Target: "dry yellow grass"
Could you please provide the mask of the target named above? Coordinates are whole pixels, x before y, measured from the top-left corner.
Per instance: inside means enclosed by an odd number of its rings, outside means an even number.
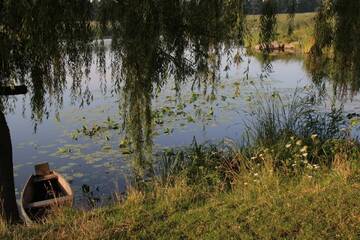
[[[60,210],[54,214],[55,218],[42,224],[35,224],[29,227],[21,226],[12,226],[8,228],[1,222],[0,227],[0,233],[1,239],[99,239],[164,239],[185,237],[189,239],[210,238],[216,239],[225,238],[245,238],[268,239],[272,238],[329,239],[337,238],[346,239],[356,239],[360,230],[360,205],[358,197],[360,193],[360,185],[339,179],[338,173],[346,170],[346,176],[351,176],[356,172],[340,163],[334,165],[334,169],[325,171],[317,177],[310,177],[305,175],[295,180],[284,179],[269,166],[245,173],[239,175],[229,192],[219,190],[204,192],[180,179],[175,181],[174,185],[163,186],[158,184],[152,192],[146,193],[139,191],[131,190],[127,199],[108,207],[94,210],[88,212],[69,210]]]

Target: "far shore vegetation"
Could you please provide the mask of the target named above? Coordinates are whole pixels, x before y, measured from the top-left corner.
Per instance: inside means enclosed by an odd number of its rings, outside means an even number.
[[[289,24],[292,18],[287,14],[278,14],[276,17],[276,24],[274,41],[278,42],[280,44],[290,44],[293,49],[294,50],[301,53],[308,53],[315,42],[314,36],[314,32],[315,22],[316,13],[299,13],[294,15],[293,22],[293,28],[289,34]],[[248,15],[246,18],[245,23],[248,33],[245,38],[245,47],[253,49],[259,44],[260,26],[260,15]]]

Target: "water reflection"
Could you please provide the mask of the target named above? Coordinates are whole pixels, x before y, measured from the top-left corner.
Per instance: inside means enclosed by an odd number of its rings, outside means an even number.
[[[333,84],[335,94],[340,97],[352,96],[358,92],[360,88],[360,46],[357,44],[360,38],[360,31],[358,31],[360,19],[359,11],[360,1],[332,1],[324,0],[316,18],[315,31],[315,43],[307,60],[306,65],[309,70],[314,77],[314,81],[319,84],[325,80],[329,79]]]
[[[221,55],[228,51],[235,46],[240,46],[242,39],[242,6],[241,1],[152,1],[125,1],[121,2],[105,1],[101,4],[101,8],[109,10],[108,18],[101,18],[101,33],[111,32],[112,41],[113,67],[121,71],[113,71],[113,76],[117,90],[121,89],[121,104],[120,108],[124,117],[124,126],[129,140],[132,146],[133,158],[132,162],[136,180],[153,175],[152,152],[152,136],[153,132],[152,119],[152,100],[154,92],[154,88],[159,89],[170,79],[174,79],[175,88],[180,95],[180,86],[187,78],[193,78],[193,86],[207,88],[208,84],[213,85],[218,79]]]

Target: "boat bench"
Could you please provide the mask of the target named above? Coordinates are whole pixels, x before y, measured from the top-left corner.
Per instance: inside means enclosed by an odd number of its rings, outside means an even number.
[[[34,208],[41,208],[55,205],[59,205],[65,203],[69,201],[69,202],[71,201],[71,197],[67,196],[63,196],[65,197],[60,197],[46,200],[40,201],[35,202],[27,204],[28,205],[24,207],[27,209]]]
[[[34,182],[40,182],[56,179],[58,179],[58,176],[53,173],[43,176],[37,176],[34,178]]]

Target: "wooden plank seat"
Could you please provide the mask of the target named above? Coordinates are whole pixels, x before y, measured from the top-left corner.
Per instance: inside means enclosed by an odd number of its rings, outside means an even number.
[[[48,212],[54,207],[60,207],[64,206],[71,207],[73,204],[73,199],[74,195],[70,185],[63,176],[55,171],[51,171],[46,163],[44,164],[40,164],[35,167],[35,174],[30,176],[24,187],[23,191],[21,195],[21,209],[20,213],[25,223],[37,222],[44,217],[48,216]]]
[[[67,202],[72,200],[72,198],[68,196],[62,196],[64,197],[60,197],[46,200],[40,201],[35,202],[27,204],[25,207],[26,209],[35,208],[41,208],[56,205],[60,205]]]
[[[35,182],[40,182],[49,180],[58,179],[58,176],[53,173],[43,176],[35,176],[34,181]]]

